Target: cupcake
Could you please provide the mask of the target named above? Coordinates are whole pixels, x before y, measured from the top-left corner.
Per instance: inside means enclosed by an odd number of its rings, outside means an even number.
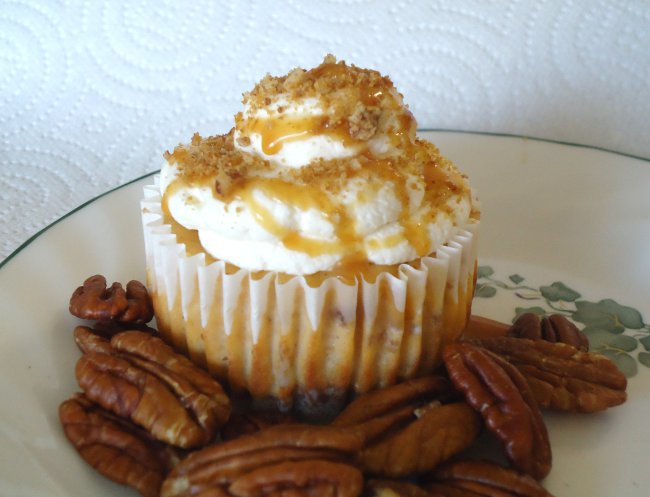
[[[167,153],[159,175],[145,188],[142,208],[148,283],[153,298],[157,325],[167,341],[229,385],[232,391],[246,394],[259,403],[270,401],[283,410],[306,412],[335,410],[347,397],[432,372],[440,363],[441,346],[459,337],[469,316],[475,281],[479,212],[467,178],[432,144],[416,137],[416,122],[389,78],[373,70],[359,68],[329,57],[312,70],[295,69],[283,77],[267,76],[243,97],[243,110],[235,116],[235,127],[224,135],[205,137],[195,134],[189,142]]]

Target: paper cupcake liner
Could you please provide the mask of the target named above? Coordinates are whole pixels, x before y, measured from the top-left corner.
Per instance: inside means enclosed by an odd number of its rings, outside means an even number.
[[[221,261],[206,263],[205,253],[189,256],[163,217],[157,176],[153,185],[144,187],[144,199],[141,204],[146,256],[148,284],[153,298],[159,330],[174,347],[188,354],[191,359],[228,383],[233,390],[247,392],[255,399],[274,399],[285,409],[298,402],[303,410],[321,407],[325,399],[342,399],[349,393],[360,393],[433,371],[440,363],[441,347],[462,332],[469,314],[475,282],[478,221],[463,227],[433,256],[422,258],[417,268],[409,264],[400,264],[395,274],[381,273],[372,283],[360,277],[352,285],[334,277],[328,277],[318,286],[311,286],[302,276],[282,277],[277,273],[267,272],[260,276],[243,269],[234,269]]]

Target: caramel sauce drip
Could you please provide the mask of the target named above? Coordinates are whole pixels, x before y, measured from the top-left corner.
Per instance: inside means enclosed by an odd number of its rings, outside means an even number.
[[[328,136],[343,142],[345,146],[353,146],[356,141],[349,134],[347,130],[347,122],[342,121],[332,126],[326,116],[301,116],[297,117],[285,115],[279,115],[278,117],[266,118],[253,118],[248,121],[245,126],[246,133],[255,133],[261,136],[262,151],[267,155],[271,156],[277,154],[282,148],[285,143],[302,140],[316,136]]]
[[[343,245],[352,241],[347,229],[342,226],[349,223],[334,222],[338,241],[334,242],[315,239],[303,236],[278,222],[269,210],[256,199],[254,195],[256,191],[263,192],[267,198],[285,203],[289,202],[300,210],[305,211],[313,208],[325,214],[329,221],[335,218],[346,217],[344,212],[325,194],[321,191],[294,184],[275,178],[257,178],[250,180],[235,196],[242,199],[251,210],[256,221],[267,231],[280,239],[284,246],[291,250],[306,253],[312,256],[317,256],[322,254],[339,252]]]
[[[261,138],[262,151],[269,156],[277,154],[285,143],[307,139],[316,136],[327,136],[342,142],[344,146],[356,146],[360,149],[365,149],[366,141],[351,136],[350,115],[354,109],[349,102],[344,113],[337,112],[338,103],[335,98],[330,101],[325,97],[320,96],[322,109],[334,109],[334,117],[328,114],[300,116],[285,115],[280,111],[269,117],[250,117],[245,120],[241,114],[237,116],[237,126],[243,136],[258,134]],[[391,92],[392,84],[389,78],[382,77],[373,80],[365,85],[359,85],[352,90],[356,95],[351,101],[360,103],[366,107],[378,107],[382,105],[399,116],[397,125],[387,131],[393,145],[401,144],[415,126],[415,121],[411,113],[403,107]],[[308,72],[315,79],[343,79],[349,70],[346,66],[334,63],[325,63]]]
[[[202,185],[212,187],[214,196],[227,203],[237,198],[243,201],[251,211],[256,221],[267,231],[277,237],[286,248],[315,257],[324,254],[342,254],[337,270],[339,274],[369,274],[372,278],[372,264],[368,263],[364,238],[356,232],[353,209],[343,203],[337,195],[330,195],[318,181],[305,183],[289,181],[281,177],[268,177],[256,176],[245,179],[226,196],[217,193],[208,178],[187,178],[180,176],[168,186],[163,197],[163,211],[169,215],[168,199],[186,185]],[[342,181],[358,175],[364,175],[370,179],[369,184],[373,187],[361,192],[362,201],[367,201],[377,194],[381,185],[391,184],[394,195],[402,207],[397,221],[401,226],[401,232],[380,240],[372,239],[366,247],[372,249],[392,248],[406,241],[414,248],[417,256],[421,257],[429,254],[430,244],[427,226],[433,220],[434,208],[415,218],[409,209],[410,200],[409,189],[414,187],[408,182],[411,175],[404,172],[399,158],[389,158],[377,159],[367,152],[360,157],[356,168],[349,166],[339,171]],[[302,211],[313,209],[320,213],[334,228],[334,240],[321,240],[305,236],[280,223],[266,206],[256,198],[256,192],[262,193],[268,199],[290,205]],[[427,155],[428,159],[420,167],[420,180],[425,183],[424,204],[441,207],[456,187],[455,177],[449,177],[449,171],[443,170],[435,159]],[[405,154],[415,156],[419,145],[415,143]],[[191,203],[191,196],[183,200]]]
[[[364,238],[356,232],[353,211],[340,201],[336,201],[316,184],[312,185],[302,185],[288,182],[279,178],[255,178],[248,181],[235,195],[244,201],[251,210],[257,222],[266,230],[280,239],[286,248],[314,256],[325,254],[344,254],[338,266],[347,268],[351,272],[362,270],[367,260]],[[376,240],[368,246],[375,249],[394,247],[405,240],[414,248],[418,257],[426,256],[431,251],[426,219],[413,219],[409,208],[410,198],[406,176],[400,171],[390,159],[368,159],[362,167],[368,175],[375,176],[374,184],[393,184],[393,192],[402,208],[398,222],[402,227],[402,231],[381,241]],[[323,215],[334,227],[335,241],[325,241],[304,236],[279,223],[268,209],[255,198],[255,192],[262,192],[267,198],[291,205],[302,211],[314,209]],[[447,178],[434,162],[425,167],[425,181],[445,187]]]
[[[348,284],[354,284],[359,277],[369,282],[374,282],[381,273],[389,273],[397,276],[397,267],[393,265],[384,266],[372,264],[366,261],[357,261],[357,263],[344,265],[339,265],[331,271],[323,271],[303,276],[310,287],[318,287],[328,278],[334,277]],[[178,243],[185,245],[186,253],[189,257],[203,252],[206,257],[206,264],[211,264],[217,260],[205,251],[200,242],[197,231],[186,229],[175,221],[169,213],[164,213],[163,219],[166,224],[170,224],[175,235]],[[286,283],[296,276],[279,272],[277,280],[281,283]],[[269,271],[251,271],[252,278],[256,280],[263,278]],[[233,264],[226,264],[226,274],[233,274],[241,269]],[[410,263],[414,267],[418,266],[414,263]]]

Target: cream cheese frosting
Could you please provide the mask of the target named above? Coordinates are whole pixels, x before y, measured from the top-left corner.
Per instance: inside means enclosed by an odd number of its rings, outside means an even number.
[[[376,73],[327,58],[321,65],[309,71],[298,69],[281,78],[268,76],[244,97],[244,110],[236,116],[234,129],[226,135],[204,138],[196,135],[190,144],[177,147],[161,167],[161,188],[167,213],[179,224],[198,233],[202,248],[214,257],[251,271],[268,270],[301,276],[357,264],[391,265],[407,262],[432,253],[454,235],[457,229],[477,214],[466,177],[431,144],[415,137],[415,120],[388,78]]]

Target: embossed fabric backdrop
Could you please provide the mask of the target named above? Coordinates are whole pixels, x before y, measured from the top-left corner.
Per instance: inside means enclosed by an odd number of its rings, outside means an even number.
[[[241,95],[267,72],[279,75],[296,66],[313,67],[328,52],[359,66],[375,68],[392,77],[423,128],[509,133],[589,145],[649,158],[650,152],[650,2],[644,0],[428,1],[381,0],[271,1],[155,1],[0,0],[0,68],[1,260],[40,229],[82,203],[110,189],[158,168],[164,151],[190,138],[193,132],[212,134],[227,132],[240,105]]]

